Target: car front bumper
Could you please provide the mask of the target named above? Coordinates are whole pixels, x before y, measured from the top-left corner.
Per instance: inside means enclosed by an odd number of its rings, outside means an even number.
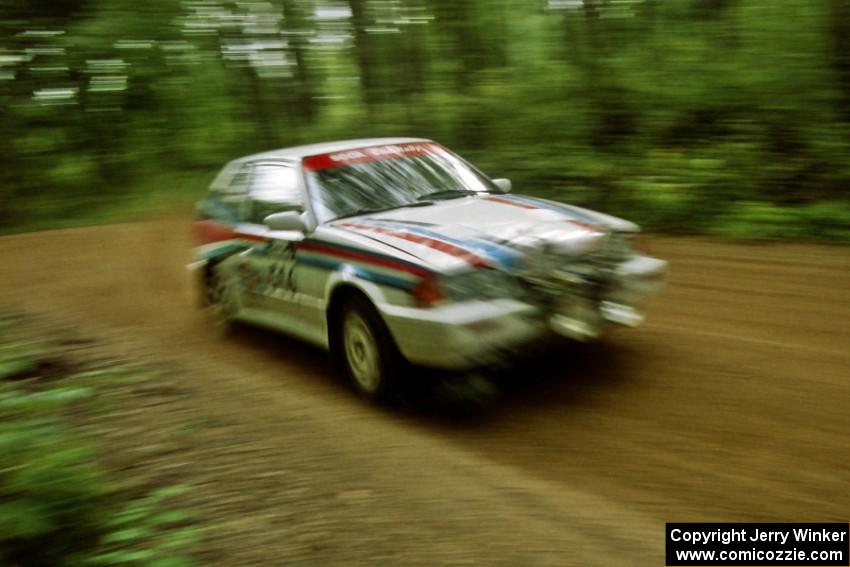
[[[606,328],[615,325],[636,327],[644,318],[635,306],[644,298],[659,291],[663,285],[667,270],[667,262],[649,257],[639,256],[620,265],[615,272],[613,284],[603,301],[591,304],[572,297],[564,297],[563,308],[555,312],[547,311],[539,306],[512,299],[476,301],[425,308],[384,305],[378,306],[401,353],[412,363],[439,368],[458,370],[490,364],[508,357],[534,341],[557,335],[579,340],[593,340],[599,338]]]
[[[512,350],[547,334],[547,328],[538,308],[515,300],[502,299],[491,301],[479,301],[448,305],[426,309],[392,306],[383,306],[380,310],[401,353],[411,362],[422,365],[456,370],[483,365],[496,361]]]

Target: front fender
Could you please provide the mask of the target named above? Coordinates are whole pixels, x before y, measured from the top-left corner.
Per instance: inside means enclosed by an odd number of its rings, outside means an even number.
[[[325,285],[325,291],[324,295],[326,308],[330,303],[330,300],[333,294],[339,287],[344,285],[353,287],[365,294],[375,306],[380,306],[388,303],[388,299],[384,291],[379,285],[358,276],[356,266],[345,264],[330,274]]]

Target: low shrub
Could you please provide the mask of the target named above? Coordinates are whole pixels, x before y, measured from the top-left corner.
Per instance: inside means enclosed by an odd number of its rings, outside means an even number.
[[[199,534],[184,511],[166,509],[165,500],[181,492],[182,488],[172,487],[155,490],[140,498],[128,499],[115,480],[97,465],[95,448],[76,435],[67,417],[67,409],[94,397],[95,389],[77,383],[73,378],[36,383],[23,377],[40,365],[39,357],[50,351],[27,343],[3,342],[0,338],[0,564],[21,567],[54,567],[92,565],[144,565],[154,567],[175,567],[191,565],[191,561],[180,552],[197,541]]]

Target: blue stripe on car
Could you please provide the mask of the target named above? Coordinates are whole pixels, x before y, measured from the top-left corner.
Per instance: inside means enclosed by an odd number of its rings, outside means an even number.
[[[483,253],[490,259],[494,260],[504,267],[513,267],[521,260],[518,253],[508,248],[495,243],[477,239],[456,239],[434,231],[423,228],[421,226],[411,225],[404,221],[394,221],[371,219],[358,221],[365,224],[372,224],[380,226],[390,226],[403,229],[415,234],[426,236],[456,245],[463,248],[470,249]]]
[[[400,278],[396,278],[392,276],[371,271],[362,267],[352,266],[356,275],[362,279],[387,286],[405,290],[410,290],[415,286],[415,282],[408,281]],[[306,265],[325,269],[333,271],[351,262],[311,256],[306,256],[302,254],[297,254],[297,262],[302,265]]]

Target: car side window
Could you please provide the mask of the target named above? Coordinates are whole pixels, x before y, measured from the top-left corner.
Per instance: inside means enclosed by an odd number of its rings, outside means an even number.
[[[247,192],[248,180],[250,176],[251,170],[249,165],[243,165],[232,177],[225,192],[229,194],[243,194]]]
[[[230,164],[214,181],[210,187],[209,197],[205,201],[205,212],[211,216],[230,223],[244,221],[249,213],[248,184],[251,168],[250,164]]]
[[[253,169],[249,189],[251,204],[251,222],[262,224],[265,217],[276,212],[303,210],[304,204],[298,181],[297,169],[293,166],[281,164],[256,164]]]

